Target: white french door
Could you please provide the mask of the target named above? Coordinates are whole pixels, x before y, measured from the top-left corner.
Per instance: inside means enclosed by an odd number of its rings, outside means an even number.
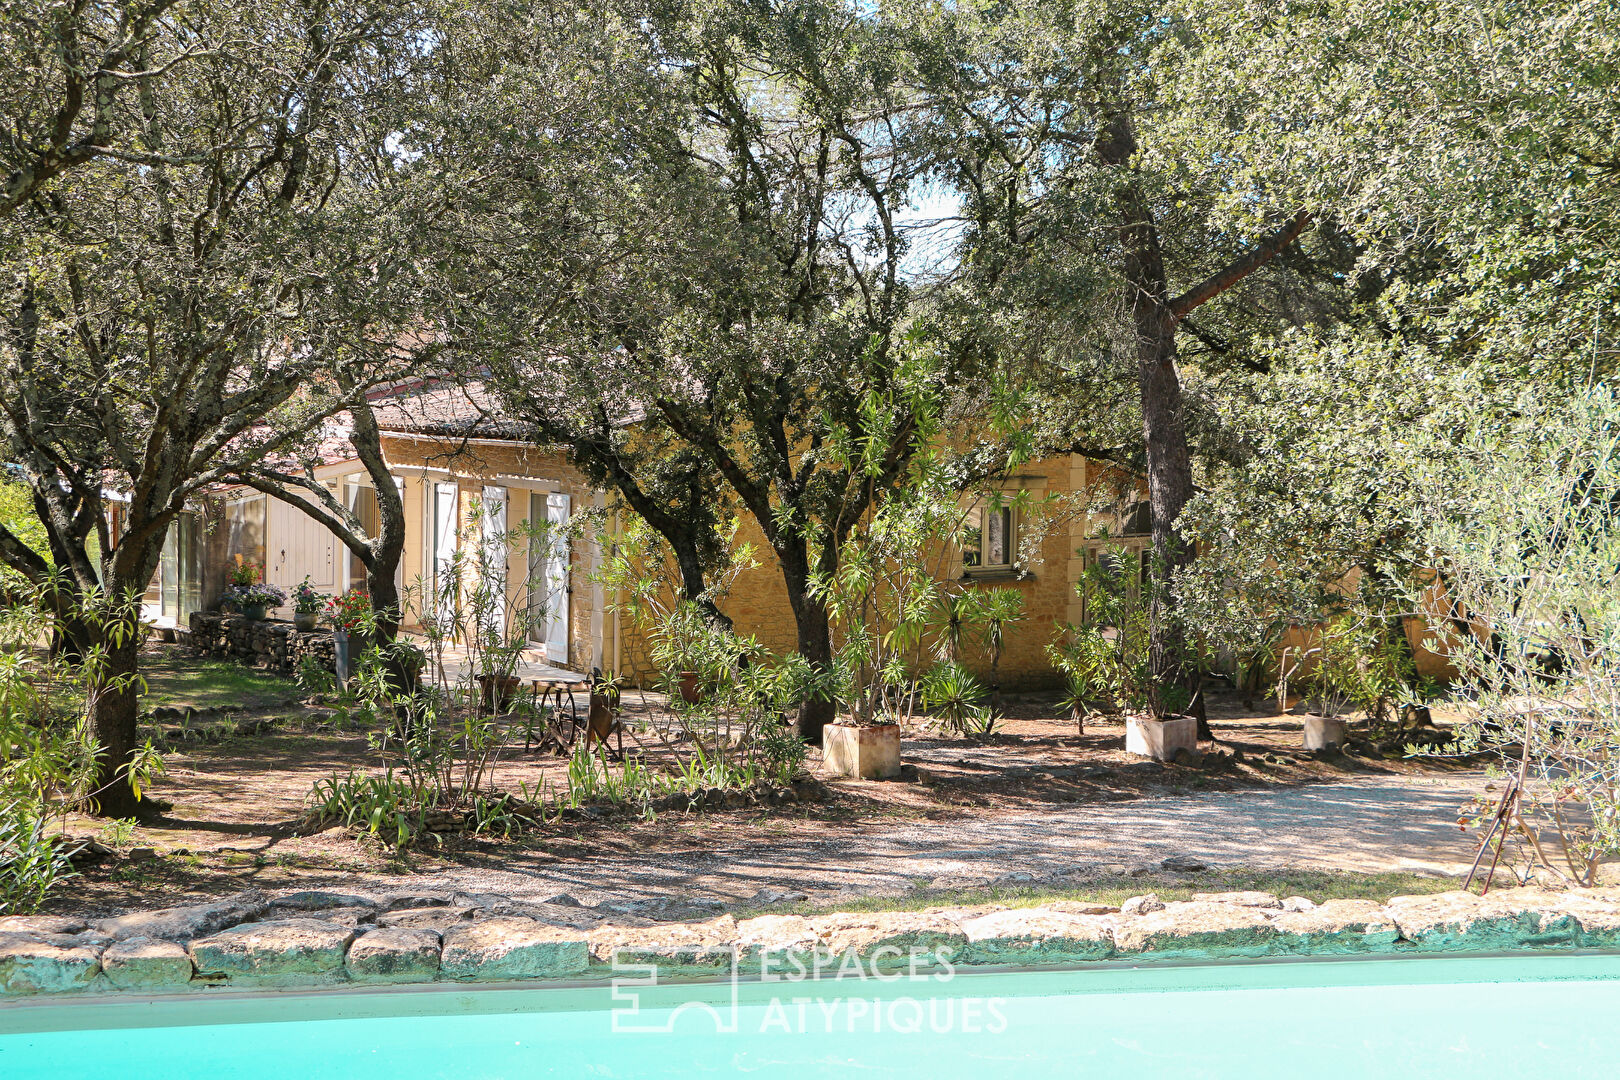
[[[482,551],[479,572],[488,575],[487,585],[492,603],[487,616],[492,630],[504,635],[507,618],[507,491],[504,487],[485,485],[482,489],[481,527]]]
[[[432,584],[435,596],[447,599],[455,593],[458,583],[454,580],[459,489],[456,484],[437,483],[434,487],[433,509]]]
[[[570,546],[566,533],[571,507],[568,494],[533,492],[530,498],[530,520],[536,530],[531,542],[529,564],[531,591],[530,638],[544,645],[548,660],[566,664],[568,657],[569,600],[568,581]]]

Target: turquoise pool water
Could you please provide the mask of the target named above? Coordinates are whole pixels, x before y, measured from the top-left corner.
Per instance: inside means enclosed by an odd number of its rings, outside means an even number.
[[[521,1080],[537,1077],[924,1077],[933,1080],[1058,1077],[1122,1080],[1225,1078],[1602,1078],[1620,1077],[1620,955],[1572,955],[1555,957],[1441,958],[956,975],[947,982],[861,981],[729,985],[641,988],[638,1009],[604,989],[471,989],[456,987],[403,991],[44,1003],[0,1009],[0,1078],[7,1080]]]

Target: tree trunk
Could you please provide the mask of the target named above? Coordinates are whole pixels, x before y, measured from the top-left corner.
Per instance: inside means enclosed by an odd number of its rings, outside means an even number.
[[[1136,339],[1138,383],[1142,409],[1149,498],[1153,518],[1151,563],[1149,569],[1149,662],[1151,703],[1156,716],[1175,711],[1203,715],[1198,673],[1188,654],[1185,632],[1178,617],[1171,585],[1175,571],[1192,559],[1174,524],[1192,494],[1192,471],[1177,364],[1176,337],[1177,318],[1172,305],[1158,230],[1150,204],[1130,166],[1137,148],[1131,116],[1122,112],[1113,116],[1097,144],[1100,158],[1123,173],[1114,195],[1120,218],[1119,236],[1124,258],[1124,277]],[[1200,719],[1200,737],[1210,738],[1207,721]]]
[[[789,544],[776,548],[782,569],[790,603],[795,619],[798,651],[809,664],[817,682],[825,685],[833,670],[833,654],[830,616],[825,605],[811,596],[809,560],[803,547]],[[801,701],[797,725],[800,736],[810,745],[822,745],[824,727],[836,717],[836,703],[830,694],[811,693]]]
[[[51,602],[54,609],[54,614],[49,651],[52,658],[59,658],[73,664],[81,663],[88,654],[94,642],[94,629],[85,618],[81,609],[82,597],[76,589],[70,594],[63,585],[53,592]]]
[[[697,605],[706,621],[712,626],[729,631],[733,626],[733,621],[719,609],[708,594],[705,579],[705,568],[695,540],[683,532],[664,532],[664,537],[673,549],[682,581],[682,589],[687,600]]]
[[[94,797],[99,814],[104,817],[125,818],[138,816],[150,805],[144,800],[137,800],[130,784],[127,769],[137,745],[138,727],[137,683],[139,639],[137,634],[127,632],[122,640],[104,641],[105,653],[104,666],[90,711],[92,727],[98,747]]]
[[[819,681],[831,675],[833,656],[830,621],[826,608],[806,595],[801,595],[793,606],[800,654],[807,660]],[[809,694],[800,705],[797,725],[800,736],[810,745],[821,746],[825,726],[836,718],[836,701],[829,694]]]
[[[387,645],[395,640],[399,632],[402,614],[400,597],[396,582],[398,558],[391,560],[374,560],[367,566],[366,585],[368,595],[375,613],[375,639],[377,645]]]
[[[1200,679],[1178,614],[1172,584],[1175,571],[1191,562],[1193,553],[1174,526],[1192,493],[1190,453],[1185,429],[1182,396],[1176,365],[1175,333],[1168,309],[1156,304],[1141,304],[1137,315],[1139,377],[1152,523],[1149,610],[1149,661],[1155,714],[1188,713],[1199,717],[1199,737],[1212,738],[1203,706]]]

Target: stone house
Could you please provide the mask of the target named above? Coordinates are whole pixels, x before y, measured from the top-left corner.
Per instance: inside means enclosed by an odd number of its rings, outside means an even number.
[[[531,638],[548,663],[576,671],[613,670],[635,683],[650,674],[643,640],[599,581],[601,527],[611,535],[620,512],[612,495],[590,485],[560,449],[532,443],[476,386],[420,386],[376,405],[385,459],[403,498],[407,533],[398,582],[410,600],[405,628],[412,629],[421,598],[457,548],[478,541],[477,507],[508,528],[529,520],[565,524],[589,511],[594,525],[575,530],[563,551],[513,544],[504,561],[511,602],[531,604]],[[1025,618],[1009,632],[1000,665],[1001,685],[1008,689],[1040,688],[1059,683],[1045,650],[1064,623],[1082,619],[1082,603],[1074,587],[1083,566],[1103,548],[1122,549],[1137,569],[1147,539],[1139,479],[1076,454],[1063,454],[1027,464],[1004,482],[1009,506],[963,505],[972,544],[942,536],[939,571],[967,588],[1012,587],[1025,596]],[[215,605],[229,564],[245,561],[264,566],[267,581],[290,589],[307,576],[320,591],[338,593],[364,582],[364,570],[324,526],[285,503],[241,487],[222,490],[207,513],[175,530],[173,547],[149,594],[149,614],[182,626],[191,612]],[[780,573],[769,559],[739,575],[721,606],[738,628],[778,652],[795,647],[794,623]],[[377,520],[370,477],[336,430],[324,441],[315,475],[368,526]],[[766,551],[756,526],[745,519],[738,541]],[[963,662],[982,671],[987,659],[971,650]],[[1123,512],[1093,512],[1099,502],[1119,506]]]

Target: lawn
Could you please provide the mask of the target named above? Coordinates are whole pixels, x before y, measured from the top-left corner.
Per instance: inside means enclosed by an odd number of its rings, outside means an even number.
[[[153,648],[142,655],[142,671],[147,690],[142,696],[142,707],[147,710],[160,706],[192,706],[198,709],[227,707],[242,711],[283,708],[299,703],[306,694],[288,677],[247,667],[230,661],[200,658],[180,648]]]

